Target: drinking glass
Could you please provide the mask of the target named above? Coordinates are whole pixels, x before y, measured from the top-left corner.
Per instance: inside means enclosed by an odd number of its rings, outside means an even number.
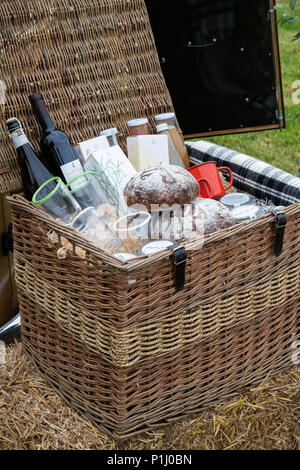
[[[113,228],[120,238],[124,240],[129,239],[148,239],[150,235],[151,223],[151,217],[150,213],[142,211],[130,213],[119,219],[115,222]]]
[[[59,177],[53,177],[41,185],[32,197],[32,201],[35,205],[39,205],[53,217],[60,220],[69,225],[81,211],[81,207],[72,195],[63,182]]]
[[[86,208],[74,219],[71,225],[74,228],[80,231],[84,235],[98,247],[107,252],[112,253],[120,251],[122,249],[123,245],[122,241],[116,237],[116,235],[110,227],[97,214],[94,208]]]
[[[100,204],[105,203],[105,199],[102,194],[100,186],[95,175],[95,172],[91,171],[87,171],[82,173],[81,173],[68,182],[66,186],[70,192],[80,205],[82,209],[93,207],[97,209]]]

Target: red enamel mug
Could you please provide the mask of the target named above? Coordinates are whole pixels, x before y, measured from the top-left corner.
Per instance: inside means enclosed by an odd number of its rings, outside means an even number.
[[[233,184],[233,174],[230,168],[224,167],[217,168],[217,165],[215,161],[209,161],[195,166],[188,169],[188,171],[192,174],[199,184],[200,188],[200,197],[205,198],[218,198],[224,196],[226,192]],[[230,177],[230,181],[229,185],[225,189],[219,173],[221,171],[227,171]]]

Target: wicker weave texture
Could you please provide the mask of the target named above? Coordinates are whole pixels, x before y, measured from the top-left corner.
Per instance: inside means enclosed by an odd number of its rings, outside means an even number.
[[[214,336],[182,350],[162,357],[153,357],[144,364],[121,369],[113,367],[98,354],[93,354],[81,343],[65,332],[42,311],[39,306],[22,294],[21,303],[23,345],[40,372],[45,378],[70,405],[93,422],[98,427],[115,438],[122,440],[154,427],[166,425],[185,417],[196,414],[205,406],[216,401],[225,399],[244,388],[257,385],[269,375],[277,374],[292,365],[292,343],[296,335],[300,333],[299,316],[299,297],[274,309],[266,311],[253,318],[232,327],[227,327]]]
[[[30,0],[25,2],[21,0],[1,0],[0,5],[0,48],[1,52],[0,79],[6,86],[5,106],[0,95],[0,192],[15,191],[21,187],[20,178],[15,152],[5,132],[5,119],[16,115],[21,121],[33,144],[38,147],[40,131],[31,111],[27,95],[37,91],[42,93],[55,124],[67,132],[73,143],[97,136],[102,128],[117,126],[121,132],[120,141],[124,145],[127,131],[126,120],[147,115],[154,126],[153,114],[173,110],[171,99],[161,70],[147,11],[144,0]]]
[[[300,290],[300,265],[281,273],[269,280],[250,287],[245,287],[233,294],[219,299],[213,303],[209,303],[198,306],[197,310],[185,311],[178,313],[175,309],[172,314],[158,316],[150,322],[121,330],[102,321],[101,312],[95,312],[92,316],[88,309],[75,305],[50,284],[38,277],[28,263],[24,263],[16,254],[15,261],[16,279],[18,284],[20,296],[25,295],[52,321],[57,323],[60,329],[84,345],[88,351],[94,354],[100,353],[109,362],[118,367],[127,367],[133,365],[150,357],[157,357],[176,351],[214,335],[219,331],[247,319],[251,319],[259,314],[273,308],[280,308],[289,300],[297,296]]]
[[[14,256],[25,349],[46,379],[71,405],[116,439],[124,439],[143,430],[168,423],[198,411],[207,404],[224,398],[246,386],[258,383],[268,374],[275,374],[292,364],[292,344],[300,331],[299,308],[300,258],[300,204],[287,208],[287,225],[282,256],[276,258],[274,254],[274,217],[270,215],[246,224],[241,224],[208,236],[203,245],[196,241],[185,244],[188,255],[185,290],[175,292],[172,264],[169,251],[124,263],[96,248],[77,232],[54,220],[20,196],[10,198],[14,228]]]
[[[93,354],[101,354],[107,362],[117,367],[126,367],[143,362],[152,357],[158,357],[178,351],[216,334],[223,329],[282,305],[298,295],[300,279],[300,204],[287,208],[288,224],[286,231],[283,254],[277,259],[274,254],[274,219],[271,215],[248,224],[236,226],[209,236],[201,249],[194,249],[193,243],[187,244],[188,258],[185,290],[177,293],[174,288],[173,269],[168,250],[160,254],[125,264],[94,248],[76,232],[56,222],[19,196],[14,196],[11,200],[13,210],[15,251],[15,271],[20,296],[26,296],[67,334],[79,341]],[[70,245],[63,259],[58,259],[58,254],[67,240]],[[52,240],[54,231],[56,235],[56,242]]]

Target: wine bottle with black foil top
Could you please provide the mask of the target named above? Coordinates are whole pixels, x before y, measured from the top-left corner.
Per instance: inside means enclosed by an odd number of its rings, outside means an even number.
[[[45,162],[49,167],[55,176],[59,176],[66,184],[77,175],[83,172],[82,166],[78,158],[76,158],[72,145],[69,138],[65,132],[56,128],[50,116],[42,97],[38,92],[29,97],[34,113],[41,127],[43,132],[41,140],[41,151]]]
[[[6,128],[12,140],[14,146],[17,152],[22,181],[23,189],[25,196],[28,200],[31,200],[33,195],[40,186],[46,181],[53,177],[53,176],[40,160],[34,150],[22,128],[21,123],[15,118],[7,119]]]

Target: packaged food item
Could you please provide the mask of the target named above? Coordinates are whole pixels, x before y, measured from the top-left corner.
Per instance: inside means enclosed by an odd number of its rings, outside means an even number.
[[[105,130],[103,130],[100,132],[100,136],[104,136],[107,138],[108,142],[111,147],[117,145],[118,145],[118,141],[117,137],[118,133],[119,133],[117,128],[113,127]]]
[[[128,137],[127,142],[128,156],[129,160],[137,171],[150,167],[154,165],[169,164],[169,156],[168,137],[165,135],[141,135],[133,137]]]
[[[148,126],[149,122],[147,118],[137,118],[139,119],[134,119],[127,122],[127,124],[129,128],[130,136],[144,135],[148,135],[150,134]]]
[[[96,246],[104,251],[111,254],[121,251],[123,244],[121,240],[116,237],[113,231],[104,221],[100,219],[96,212],[94,211],[90,211],[85,221],[84,225],[79,231],[91,242]]]
[[[185,147],[184,141],[181,135],[180,135],[176,126],[175,118],[175,113],[171,112],[169,113],[165,113],[154,116],[158,125],[164,123],[168,124],[169,132],[171,136],[173,142],[178,151],[185,166],[185,168],[189,168],[190,166],[189,158],[186,146]]]
[[[163,165],[159,166],[154,166],[141,171],[134,176],[127,184],[124,191],[124,195],[127,199],[127,205],[130,207],[137,204],[143,205],[150,211],[155,210],[159,210],[159,206],[171,206],[175,204],[183,205],[189,203],[198,197],[200,190],[199,185],[193,176],[183,168],[173,165]]]
[[[246,204],[248,205],[244,205],[237,207],[234,208],[230,211],[232,216],[235,219],[236,223],[240,223],[250,221],[260,217],[264,215],[265,213],[262,207],[258,206],[254,204]]]
[[[164,123],[156,126],[156,128],[158,135],[166,135],[168,138],[169,154],[169,158],[170,164],[176,165],[185,168],[185,166],[178,151],[175,146],[169,132],[168,124]]]
[[[92,139],[87,140],[77,144],[73,149],[76,156],[81,162],[85,168],[85,164],[89,157],[92,153],[98,150],[102,150],[110,147],[108,140],[105,136],[99,136]]]
[[[154,226],[153,235],[155,238],[178,241],[196,239],[220,230],[231,227],[235,222],[228,209],[218,201],[206,199],[200,199],[198,198],[191,203],[184,206],[181,211],[177,210],[169,214],[169,217],[164,217],[158,218]]]
[[[116,208],[120,215],[120,216],[125,214],[127,209],[123,194],[124,188],[130,179],[136,175],[136,171],[122,150],[118,145],[101,150],[94,151],[89,157],[85,165],[86,170],[93,171],[107,202]]]

